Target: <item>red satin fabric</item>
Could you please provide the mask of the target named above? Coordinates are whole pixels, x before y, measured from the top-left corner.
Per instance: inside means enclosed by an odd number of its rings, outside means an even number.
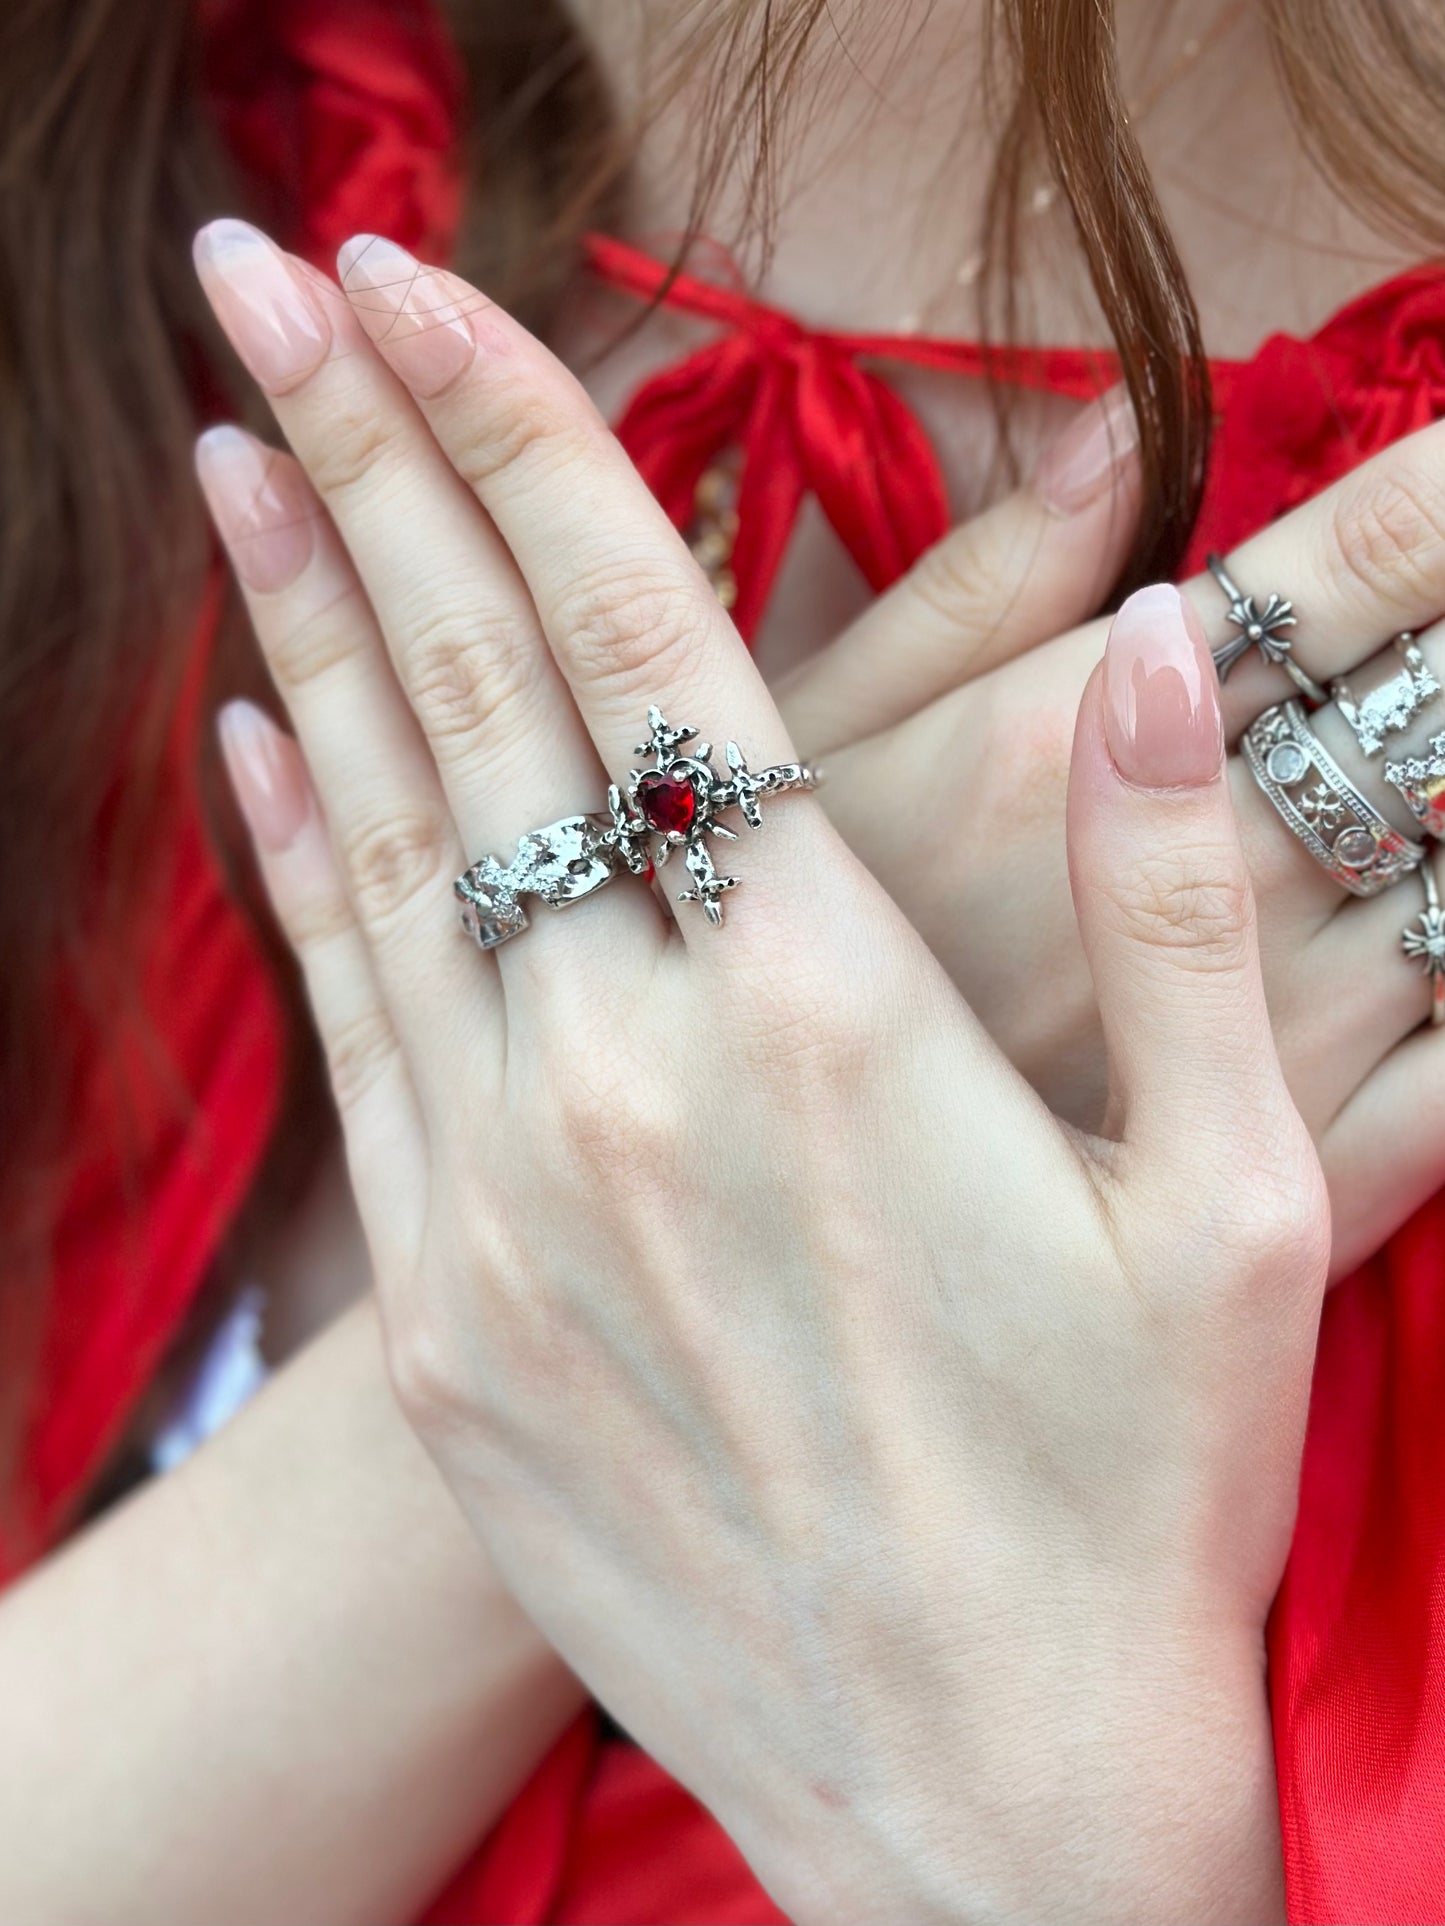
[[[1445,1204],[1437,1198],[1367,1268],[1332,1294],[1324,1314],[1296,1540],[1269,1633],[1290,1916],[1297,1921],[1445,1920],[1445,1487],[1436,1470],[1445,1381]],[[56,1233],[55,1308],[24,1462],[32,1531],[40,1544],[55,1539],[169,1342],[252,1180],[277,1112],[282,1072],[280,1023],[271,989],[202,835],[195,778],[199,683],[213,623],[209,611],[195,635],[192,692],[176,721],[168,841],[154,852],[152,897],[136,918],[146,961],[146,1022],[96,1039],[74,1119],[75,1160]],[[900,361],[1091,395],[1113,378],[1110,357],[1074,351],[986,353],[973,344],[816,333],[724,284],[666,275],[643,254],[599,237],[589,244],[592,271],[639,298],[661,297],[717,324],[715,339],[636,395],[619,428],[626,446],[679,525],[690,517],[698,476],[724,448],[741,449],[738,618],[752,632],[801,501],[811,492],[871,584],[882,589],[947,527],[949,509],[931,446],[878,367]],[[219,117],[285,242],[324,266],[350,231],[376,229],[444,258],[461,202],[456,133],[463,95],[455,55],[428,0],[212,0],[206,11],[209,80]],[[428,1916],[434,1922],[767,1922],[779,1918],[726,1838],[691,1798],[630,1744],[602,1740],[590,1715],[574,1724]],[[1224,415],[1188,566],[1237,540],[1398,436],[1445,413],[1445,275],[1428,269],[1400,277],[1346,308],[1308,341],[1274,337],[1249,362],[1216,369]],[[31,1545],[0,1546],[0,1571],[18,1569]]]

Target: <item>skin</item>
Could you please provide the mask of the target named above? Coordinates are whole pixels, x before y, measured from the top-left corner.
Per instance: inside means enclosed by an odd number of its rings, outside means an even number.
[[[264,459],[285,564],[246,505],[236,430],[207,438],[201,471],[310,769],[254,710],[230,723],[231,766],[278,913],[298,949],[335,1082],[402,1403],[517,1596],[594,1690],[720,1817],[780,1904],[795,1918],[1263,1918],[1281,1903],[1261,1630],[1287,1549],[1329,1225],[1321,1175],[1270,1044],[1247,873],[1227,790],[1217,685],[1198,624],[1173,588],[1145,591],[1122,611],[1078,717],[1068,836],[1078,914],[1108,1043],[1115,1131],[1091,1138],[1058,1122],[998,1053],[944,971],[811,801],[783,809],[724,934],[629,883],[484,958],[439,941],[438,888],[464,858],[623,776],[644,690],[673,715],[728,716],[756,765],[792,756],[784,721],[711,589],[576,384],[544,349],[472,290],[365,236],[341,255],[347,301],[238,222],[201,235],[201,277],[298,456]]]
[[[16,1917],[372,1918],[413,1912],[502,1803],[575,1701],[576,1688],[511,1606],[440,1479],[415,1449],[395,1409],[374,1325],[364,1313],[329,1332],[173,1484],[151,1487],[0,1603],[0,1699],[28,1724],[0,1794],[0,1901]],[[1271,325],[1310,326],[1347,294],[1390,269],[1392,257],[1320,200],[1293,156],[1284,117],[1252,103],[1251,167],[1294,184],[1283,232],[1265,237],[1289,273],[1258,276],[1255,231],[1241,255],[1239,220],[1176,197],[1169,152],[1154,153],[1170,213],[1206,301],[1206,330],[1221,352],[1246,352]],[[825,324],[896,326],[900,313],[868,311],[880,288],[900,288],[900,305],[930,309],[927,325],[971,331],[972,317],[948,307],[956,250],[928,253],[894,221],[877,223],[877,248],[827,252],[844,230],[818,194],[802,194],[803,224],[784,233],[769,293]],[[782,673],[784,629],[805,651],[835,636],[853,590],[805,529],[761,658]],[[1258,1762],[1246,1816],[1262,1855],[1242,1854],[1241,1910],[1262,1917],[1277,1900],[1254,1641],[1242,1725],[1233,1727],[1232,1780],[1243,1758]],[[909,384],[944,448],[957,499],[972,501],[990,444],[986,413],[954,387]],[[246,1764],[304,1726],[316,1739],[308,1770],[288,1777],[286,1849],[237,1857],[238,1830],[275,1830],[276,1808]],[[969,671],[997,645],[998,610],[970,611],[966,593],[939,602],[933,640]],[[1076,580],[1077,549],[1035,572],[1055,585],[1051,611],[1013,644],[1047,641],[1089,615],[1099,585]],[[617,355],[593,379],[602,400],[676,346],[665,319],[632,358]],[[1187,91],[1190,111],[1206,112],[1210,87],[1257,86],[1265,68],[1236,49]],[[175,1678],[162,1744],[138,1761],[136,1734],[148,1724],[158,1677]],[[1062,778],[1069,702],[1064,674],[1047,710],[1053,784]],[[384,1719],[358,1683],[376,1677],[378,1651],[392,1656],[397,1691]],[[366,1025],[333,1058],[341,1091],[366,1068]],[[1074,340],[1087,333],[1076,310],[1043,302],[1040,332]],[[88,1632],[98,1599],[119,1601],[127,1637],[94,1640]],[[412,1582],[393,1591],[376,1581],[390,1547],[405,1538]],[[1076,1028],[1095,1090],[1102,1045],[1087,1007]],[[1211,143],[1222,194],[1244,143]],[[966,159],[948,178],[966,213],[978,167]],[[343,1411],[357,1413],[344,1457],[323,1447]],[[665,140],[644,147],[647,179],[667,180]],[[1383,1117],[1412,1095],[1377,1075]],[[1072,990],[1081,977],[1071,922],[1061,948]],[[1057,881],[1061,828],[1057,813],[1042,832]],[[1012,1054],[1025,1061],[1030,1040],[994,1015]],[[338,1546],[319,1526],[354,1519],[357,1536]],[[1061,894],[1040,899],[1050,932],[1062,928]],[[847,147],[860,166],[878,162],[879,140]],[[1026,445],[1054,425],[1043,411],[1025,420]],[[1164,122],[1187,148],[1189,114],[1175,111]],[[1392,567],[1408,575],[1418,542],[1400,544]],[[297,1666],[298,1638],[322,1626],[305,1666]],[[353,1291],[367,1288],[366,1261],[349,1256]],[[135,1846],[165,1838],[164,1866]],[[837,188],[854,211],[862,204],[841,173]],[[217,1773],[218,1729],[233,1772]],[[192,1527],[196,1514],[209,1522],[204,1546]],[[952,72],[921,49],[931,72]],[[948,570],[963,589],[978,576]],[[597,18],[605,59],[615,51]],[[787,836],[779,817],[768,849]]]

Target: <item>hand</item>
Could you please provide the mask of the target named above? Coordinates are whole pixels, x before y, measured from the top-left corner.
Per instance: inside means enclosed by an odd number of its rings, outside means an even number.
[[[376,241],[342,251],[349,305],[249,232],[227,223],[201,237],[204,281],[305,469],[227,430],[202,445],[202,474],[305,758],[253,710],[231,718],[230,759],[276,908],[300,955],[330,1062],[402,1401],[524,1606],[607,1705],[711,1807],[794,1918],[1260,1918],[1281,1904],[1261,1630],[1287,1548],[1328,1235],[1319,1171],[1270,1047],[1247,876],[1227,796],[1213,672],[1170,589],[1133,602],[1080,709],[1068,838],[1114,1086],[1116,1133],[1090,1139],[1060,1125],[998,1053],[929,950],[806,795],[765,801],[767,832],[738,846],[724,929],[627,877],[483,958],[456,934],[449,881],[465,862],[623,780],[646,704],[738,737],[755,767],[793,754],[775,705],[709,588],[572,379],[509,317]],[[1147,646],[1173,727],[1132,728],[1118,678]]]
[[[1107,1084],[1104,1038],[1067,883],[1063,827],[1070,744],[1080,694],[1102,647],[1104,623],[1084,623],[1124,559],[1138,488],[1115,398],[1103,415],[1125,454],[1114,491],[1102,486],[1069,513],[1047,506],[1048,478],[957,529],[838,641],[803,666],[779,693],[780,708],[803,752],[826,763],[825,808],[944,962],[985,1026],[1060,1115],[1097,1126]],[[1415,1034],[1429,1010],[1429,986],[1400,950],[1400,933],[1424,906],[1417,879],[1361,903],[1346,894],[1290,834],[1236,753],[1228,770],[1261,915],[1261,949],[1274,1033],[1291,1091],[1315,1138],[1330,1188],[1334,1223],[1333,1275],[1343,1276],[1374,1251],[1445,1179],[1445,1034]],[[1319,681],[1351,672],[1401,628],[1413,628],[1442,683],[1445,676],[1445,428],[1442,423],[1404,440],[1246,543],[1228,562],[1233,578],[1249,589],[1287,591],[1298,609],[1297,654]],[[1225,683],[1223,705],[1230,748],[1261,709],[1295,692],[1252,651]],[[1404,829],[1399,802],[1330,705],[1316,723],[1357,785]],[[1213,643],[1228,639],[1225,597],[1207,574],[1184,585]],[[1445,706],[1424,713],[1417,735],[1445,727]]]

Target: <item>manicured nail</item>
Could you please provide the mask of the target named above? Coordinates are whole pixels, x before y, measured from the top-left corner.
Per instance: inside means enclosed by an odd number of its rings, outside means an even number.
[[[1034,475],[1034,492],[1057,515],[1068,516],[1082,511],[1109,489],[1127,462],[1133,458],[1138,446],[1138,425],[1125,385],[1119,384],[1075,414],[1041,453]]]
[[[1138,590],[1125,601],[1112,622],[1104,659],[1104,723],[1109,749],[1120,774],[1133,785],[1150,788],[1197,786],[1217,778],[1223,765],[1223,736],[1217,677],[1198,615],[1174,586],[1162,583]]]
[[[235,349],[258,383],[271,393],[285,392],[321,364],[331,344],[330,324],[315,297],[292,270],[285,257],[258,229],[236,219],[221,219],[199,230],[193,246],[197,271],[217,317]]]
[[[338,254],[338,277],[365,330],[410,390],[423,399],[439,395],[470,364],[477,343],[468,317],[470,308],[480,301],[476,291],[444,270],[425,266],[403,248],[380,236],[362,234],[344,243]]]
[[[227,703],[220,712],[218,730],[228,771],[240,808],[260,850],[271,855],[289,847],[311,814],[311,789],[304,762],[296,743],[277,728],[258,707],[242,699]]]
[[[314,554],[317,501],[298,464],[232,424],[209,429],[196,443],[196,468],[212,517],[241,580],[253,590],[268,594],[288,587]]]

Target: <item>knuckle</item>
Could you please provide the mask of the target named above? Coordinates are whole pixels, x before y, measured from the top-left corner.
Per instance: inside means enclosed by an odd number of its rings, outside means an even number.
[[[1240,863],[1217,851],[1193,851],[1182,847],[1152,857],[1136,865],[1131,876],[1110,883],[1107,895],[1120,933],[1139,945],[1175,955],[1181,962],[1207,972],[1230,973],[1242,967],[1250,956],[1254,917],[1251,885]]]
[[[445,826],[437,814],[424,812],[409,817],[398,816],[354,830],[343,842],[342,856],[358,915],[371,926],[387,923],[423,890],[431,890],[447,868],[452,849]]]
[[[493,612],[442,605],[420,613],[408,625],[406,671],[409,695],[427,735],[436,740],[470,742],[482,734],[491,735],[494,724],[538,682],[539,650],[529,649],[518,625]]]
[[[454,458],[459,473],[469,486],[483,499],[504,476],[510,486],[540,481],[588,458],[587,436],[574,417],[532,391],[518,396],[498,396],[479,428]]]
[[[294,692],[323,679],[362,648],[367,635],[365,606],[359,584],[353,581],[339,594],[296,620],[265,642],[267,659],[281,688]]]
[[[404,1319],[387,1318],[385,1346],[388,1371],[396,1401],[407,1418],[423,1436],[449,1432],[465,1425],[469,1412],[469,1400],[459,1367],[455,1347],[445,1342],[435,1323],[420,1311],[409,1312]]]
[[[395,445],[395,433],[383,417],[357,397],[351,404],[338,406],[328,419],[326,434],[307,458],[306,467],[314,486],[326,499],[338,499],[357,492],[373,482],[380,466],[387,460]]]
[[[325,1040],[326,1057],[333,1094],[342,1116],[358,1107],[380,1082],[395,1059],[398,1044],[392,1024],[384,1009],[373,1007],[328,1030]]]
[[[1373,597],[1410,606],[1437,591],[1445,570],[1445,482],[1431,475],[1426,468],[1400,465],[1346,487],[1337,499],[1330,523],[1330,554],[1347,583],[1361,586]]]
[[[908,578],[909,591],[925,612],[940,620],[963,639],[980,643],[999,627],[1021,587],[1018,565],[1010,566],[996,545],[979,541],[973,531],[967,528],[934,544],[916,563]]]
[[[557,613],[571,668],[584,682],[614,686],[623,700],[644,693],[651,699],[695,654],[710,615],[700,582],[682,566],[624,554],[597,568],[568,593]]]

